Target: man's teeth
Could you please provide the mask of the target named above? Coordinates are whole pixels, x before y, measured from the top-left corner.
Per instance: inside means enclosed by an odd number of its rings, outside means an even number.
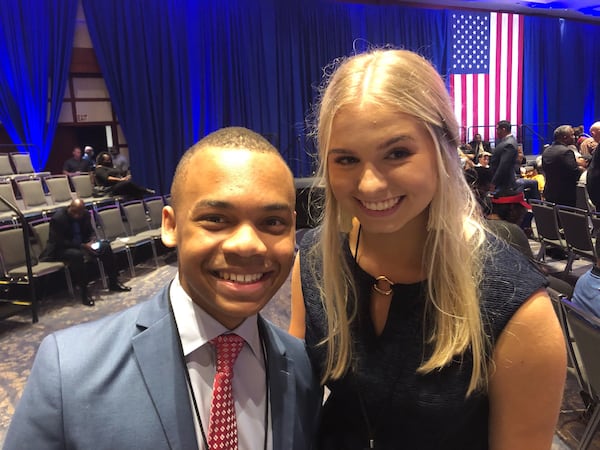
[[[365,208],[370,210],[379,211],[386,210],[396,205],[401,197],[395,197],[397,198],[389,199],[384,201],[376,202],[361,202]]]
[[[255,282],[262,278],[263,274],[262,273],[252,274],[237,274],[233,273],[219,272],[218,274],[220,278],[230,281],[241,283],[250,283]]]

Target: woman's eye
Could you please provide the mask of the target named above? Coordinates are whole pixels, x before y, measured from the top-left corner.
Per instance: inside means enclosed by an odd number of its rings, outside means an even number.
[[[388,158],[391,159],[401,159],[406,157],[410,155],[411,153],[409,150],[405,149],[394,149],[388,154]]]
[[[357,163],[359,160],[356,158],[352,156],[338,156],[340,157],[335,158],[335,163],[341,165],[348,165]]]

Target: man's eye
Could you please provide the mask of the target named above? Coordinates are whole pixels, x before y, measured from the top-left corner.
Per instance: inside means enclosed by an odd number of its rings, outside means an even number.
[[[265,221],[266,225],[271,226],[279,226],[287,224],[285,223],[287,222],[280,218],[270,218]]]
[[[219,216],[204,216],[199,219],[200,222],[219,223],[225,223],[225,219],[223,217]]]

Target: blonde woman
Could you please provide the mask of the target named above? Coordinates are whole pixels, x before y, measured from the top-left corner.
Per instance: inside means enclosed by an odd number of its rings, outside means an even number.
[[[457,159],[458,128],[443,81],[429,62],[411,51],[375,50],[340,61],[325,81],[317,113],[320,175],[326,194],[321,226],[303,238],[293,272],[291,333],[305,339],[313,366],[331,392],[323,410],[318,449],[488,449],[533,450],[550,448],[562,398],[566,369],[564,341],[545,288],[546,280],[525,258],[487,232]]]

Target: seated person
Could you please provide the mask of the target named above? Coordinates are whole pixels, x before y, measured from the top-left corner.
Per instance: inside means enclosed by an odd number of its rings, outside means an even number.
[[[463,169],[467,170],[473,167],[475,164],[473,161],[474,156],[472,150],[468,144],[461,144],[457,149],[457,150]]]
[[[538,191],[540,192],[540,196],[543,195],[545,184],[545,178],[543,174],[539,172],[538,167],[539,167],[537,161],[532,161],[525,167],[525,171],[523,177],[527,179],[535,180],[538,184]]]
[[[533,254],[526,234],[520,225],[522,224],[531,206],[526,202],[522,192],[511,191],[497,192],[491,199],[492,209],[491,213],[487,215],[488,222],[487,222],[493,233],[506,241],[512,246],[523,253],[527,258],[533,259]]]
[[[482,215],[486,216],[491,213],[492,206],[490,201],[492,173],[489,167],[480,166],[476,166],[464,172],[467,180],[481,208]]]
[[[88,277],[84,260],[86,255],[100,258],[109,279],[109,291],[128,291],[132,289],[118,282],[116,266],[113,253],[109,243],[105,241],[96,241],[89,213],[85,206],[83,200],[77,198],[72,201],[68,207],[60,207],[53,215],[50,223],[48,243],[40,259],[45,260],[57,260],[64,261],[69,267],[71,272],[79,284],[82,303],[88,306],[94,306],[94,300],[89,297],[87,289]]]
[[[492,154],[486,151],[484,151],[478,154],[476,167],[484,167],[489,168],[489,163],[491,155]]]
[[[85,146],[84,151],[82,158],[83,159],[87,160],[89,162],[90,168],[93,171],[95,168],[95,161],[94,150],[92,146]]]
[[[113,166],[117,169],[121,171],[122,173],[127,174],[129,170],[129,162],[127,158],[121,153],[118,147],[114,147],[110,149],[110,151],[113,161]]]
[[[89,160],[82,158],[82,152],[80,147],[75,147],[72,152],[72,157],[66,160],[63,166],[63,174],[68,175],[74,175],[78,174],[82,172],[90,172],[91,168]]]
[[[572,296],[571,301],[584,311],[596,316],[600,318],[600,261],[598,258],[592,268],[578,278]],[[600,251],[598,244],[596,247],[596,252]]]
[[[481,134],[478,133],[474,135],[473,141],[469,142],[470,147],[472,148],[477,159],[481,154],[481,153],[486,152],[491,153],[491,147],[489,142],[483,140]]]
[[[130,174],[126,174],[114,167],[111,155],[107,152],[101,152],[98,156],[96,164],[95,179],[97,185],[105,188],[106,192],[112,195],[119,195],[136,198],[141,198],[145,195],[151,195],[156,194],[154,190],[143,187],[133,182]]]

